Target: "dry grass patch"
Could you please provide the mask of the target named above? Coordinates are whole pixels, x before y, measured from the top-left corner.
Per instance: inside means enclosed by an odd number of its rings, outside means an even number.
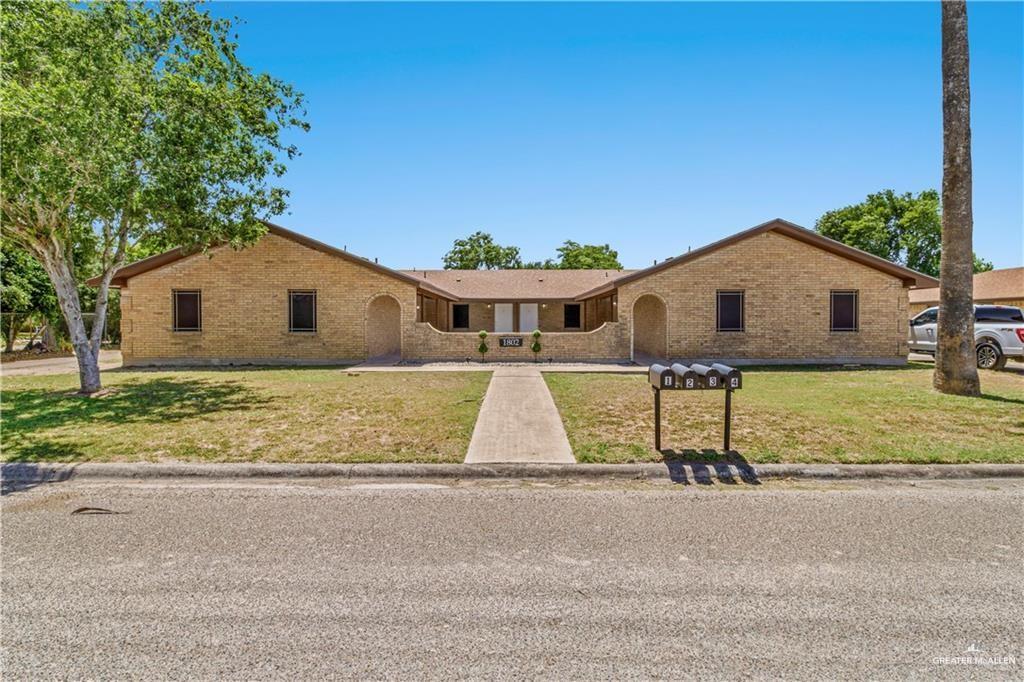
[[[1024,376],[1010,372],[982,372],[983,398],[965,398],[942,395],[931,389],[932,366],[919,364],[904,368],[852,369],[763,368],[744,371],[744,388],[735,394],[732,447],[751,462],[838,462],[861,463],[896,462],[1024,462]],[[660,461],[662,457],[653,450],[653,396],[646,377],[625,374],[545,374],[578,461],[598,462]],[[681,450],[720,450],[724,395],[720,392],[679,392],[663,393],[663,447]]]
[[[2,458],[6,461],[150,461],[173,460],[313,462],[462,462],[490,376],[485,372],[399,372],[350,374],[343,369],[290,368],[284,369],[214,370],[154,372],[125,370],[104,373],[104,385],[114,390],[102,398],[84,398],[70,394],[77,388],[77,375],[63,375],[8,378],[2,384]]]

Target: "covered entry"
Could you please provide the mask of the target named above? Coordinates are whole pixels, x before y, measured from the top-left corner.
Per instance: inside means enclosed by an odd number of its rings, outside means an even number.
[[[652,294],[645,294],[636,299],[633,306],[632,319],[632,337],[633,359],[646,358],[663,359],[667,357],[667,313],[665,303],[659,296]]]
[[[391,356],[401,357],[401,307],[398,301],[390,295],[383,294],[375,297],[368,303],[366,319],[366,335],[367,357],[372,358]]]

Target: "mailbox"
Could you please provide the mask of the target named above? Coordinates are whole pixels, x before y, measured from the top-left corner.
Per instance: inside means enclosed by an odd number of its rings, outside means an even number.
[[[649,371],[649,377],[651,385],[656,389],[673,389],[677,388],[675,375],[671,368],[658,364],[651,364]]]
[[[701,378],[701,387],[707,389],[718,389],[725,388],[723,378],[720,372],[712,367],[699,364],[693,364],[689,368]]]
[[[685,390],[695,390],[701,388],[700,382],[700,378],[697,373],[687,366],[679,363],[675,363],[670,367],[676,376],[677,388]]]
[[[740,370],[720,363],[715,363],[710,367],[719,372],[727,389],[738,389],[742,388],[742,376]]]

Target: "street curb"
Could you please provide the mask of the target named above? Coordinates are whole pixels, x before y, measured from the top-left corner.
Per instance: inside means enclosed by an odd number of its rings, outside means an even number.
[[[246,463],[102,463],[60,464],[4,463],[0,477],[7,481],[55,482],[73,479],[252,478],[430,478],[453,479],[596,479],[600,478],[685,481],[712,478],[752,481],[766,479],[970,479],[1024,477],[1024,464],[766,464],[754,465],[739,461],[724,459],[720,461],[700,461],[692,460],[664,463],[615,464],[535,464],[531,463],[445,464],[391,463],[385,464]]]

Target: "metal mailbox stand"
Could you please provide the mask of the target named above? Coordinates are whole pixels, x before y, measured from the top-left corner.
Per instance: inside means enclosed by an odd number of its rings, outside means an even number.
[[[649,369],[649,379],[654,393],[655,449],[661,452],[661,390],[725,390],[723,451],[728,452],[731,448],[731,407],[733,391],[742,387],[742,375],[740,371],[732,367],[718,363],[708,366],[697,364],[688,366],[676,363],[669,367],[658,364],[651,365]]]

